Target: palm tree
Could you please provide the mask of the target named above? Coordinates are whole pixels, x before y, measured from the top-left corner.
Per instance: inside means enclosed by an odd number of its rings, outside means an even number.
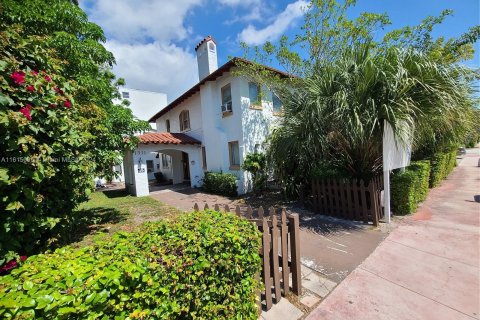
[[[277,175],[284,183],[288,193],[296,194],[309,184],[316,168],[331,168],[334,174],[367,180],[382,172],[382,139],[384,122],[389,122],[398,139],[405,139],[414,131],[414,150],[420,150],[427,145],[438,148],[458,140],[468,125],[468,120],[473,109],[472,88],[469,78],[473,72],[458,66],[437,63],[427,56],[416,51],[393,48],[380,51],[365,43],[347,50],[333,64],[321,67],[298,88],[282,93],[285,113],[281,124],[270,138],[269,159]]]

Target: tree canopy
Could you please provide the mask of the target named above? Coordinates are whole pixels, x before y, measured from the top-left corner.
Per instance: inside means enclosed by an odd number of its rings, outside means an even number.
[[[0,264],[18,254],[32,254],[54,243],[59,230],[71,221],[72,209],[86,199],[94,188],[93,179],[96,175],[102,176],[111,174],[113,165],[118,161],[124,149],[135,144],[134,133],[150,129],[148,123],[135,119],[130,110],[123,105],[111,102],[120,98],[117,86],[123,81],[116,81],[110,69],[114,61],[113,55],[102,46],[105,38],[100,27],[88,21],[86,14],[76,5],[67,0],[5,0],[0,3],[0,148],[0,235]]]
[[[446,10],[436,17],[427,17],[417,26],[409,26],[386,33],[380,39],[377,33],[392,22],[386,14],[361,13],[355,20],[348,17],[347,11],[357,4],[355,0],[339,2],[335,0],[312,0],[305,10],[304,24],[292,40],[285,35],[276,43],[267,42],[261,47],[249,47],[244,44],[245,58],[253,60],[254,64],[240,64],[236,74],[265,85],[279,96],[283,103],[284,115],[270,138],[267,150],[269,162],[289,194],[294,195],[309,184],[314,171],[328,171],[337,175],[367,179],[382,171],[382,135],[384,121],[391,124],[397,137],[401,139],[408,132],[414,132],[414,156],[427,157],[437,151],[462,141],[473,126],[476,113],[474,107],[478,102],[474,95],[476,89],[472,81],[480,79],[480,71],[463,67],[458,63],[473,58],[473,45],[480,37],[480,26],[473,26],[457,39],[434,38],[431,34],[434,27],[442,23],[453,11]],[[277,63],[291,74],[290,78],[280,78],[261,65]]]

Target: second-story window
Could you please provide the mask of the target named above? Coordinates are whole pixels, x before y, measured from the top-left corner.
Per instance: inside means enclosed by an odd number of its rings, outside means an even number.
[[[189,111],[187,110],[185,110],[181,112],[179,116],[180,127],[180,131],[183,131],[190,130],[190,124],[189,115]]]
[[[166,121],[166,131],[169,132],[170,132],[170,121],[168,118]]]
[[[261,107],[260,88],[256,83],[250,82],[249,83],[249,92],[250,106],[252,106]]]
[[[129,99],[129,92],[125,92],[127,91],[123,92],[122,93],[122,98],[127,99]]]
[[[221,88],[222,104],[222,105],[221,109],[223,113],[230,112],[232,112],[232,103],[231,88],[230,84],[228,84]]]
[[[281,113],[282,109],[282,103],[281,101],[276,94],[272,93],[273,110],[274,114],[278,114]]]

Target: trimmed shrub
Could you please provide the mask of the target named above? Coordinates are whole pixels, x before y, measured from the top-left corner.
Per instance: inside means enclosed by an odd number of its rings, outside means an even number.
[[[449,175],[456,165],[456,150],[452,150],[448,152],[439,152],[433,155],[431,159],[430,187],[435,187],[439,185],[441,181],[445,179]]]
[[[158,183],[160,183],[164,181],[164,177],[162,172],[155,172],[154,175],[155,178]]]
[[[397,171],[392,175],[391,184],[391,198],[393,211],[398,215],[403,215],[413,213],[417,208],[419,203],[424,200],[428,194],[429,188],[430,162],[425,160],[426,161],[418,161],[406,168],[404,172]]]
[[[232,214],[209,211],[185,214],[174,222],[160,222],[145,224],[139,232],[130,233],[122,232],[115,234],[112,240],[76,250],[70,247],[59,249],[54,252],[30,257],[21,267],[13,270],[11,274],[3,277],[0,287],[0,318],[77,319],[153,319],[223,319],[227,318],[246,319],[258,319],[256,300],[260,285],[254,275],[261,270],[261,261],[258,253],[261,245],[261,236],[255,225]]]
[[[206,191],[210,193],[226,196],[237,196],[237,186],[236,181],[237,179],[235,175],[228,173],[206,172],[203,181],[203,186]]]

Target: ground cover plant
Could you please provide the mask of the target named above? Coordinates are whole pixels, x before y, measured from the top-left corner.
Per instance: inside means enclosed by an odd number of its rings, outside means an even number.
[[[13,270],[11,274],[3,277],[0,286],[0,318],[42,319],[95,319],[99,318],[132,319],[223,319],[227,318],[244,319],[258,319],[258,309],[256,301],[260,287],[254,275],[262,268],[259,254],[261,236],[254,224],[233,214],[210,211],[190,213],[181,216],[173,223],[158,222],[145,224],[137,232],[121,232],[114,235],[112,239],[79,249],[64,247],[54,252],[31,257],[19,268]]]

